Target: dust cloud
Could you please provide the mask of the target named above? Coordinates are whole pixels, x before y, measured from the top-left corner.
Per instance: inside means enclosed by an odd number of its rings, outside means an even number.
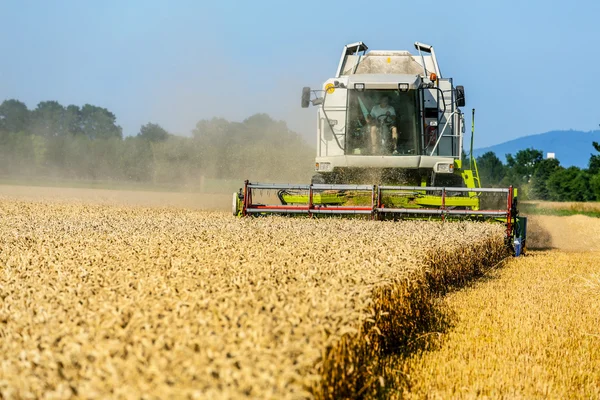
[[[581,252],[596,251],[600,251],[600,243],[598,239],[600,236],[600,219],[582,215],[560,216],[533,215],[528,217],[527,248],[535,250],[556,248],[565,251]]]

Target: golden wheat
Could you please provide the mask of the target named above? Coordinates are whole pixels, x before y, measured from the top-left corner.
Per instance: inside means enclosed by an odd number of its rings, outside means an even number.
[[[386,386],[379,378],[374,381],[366,374],[381,353],[402,345],[404,339],[425,326],[433,305],[433,293],[463,281],[505,256],[501,225],[475,223],[381,222],[360,220],[268,218],[236,219],[224,213],[170,209],[27,201],[0,197],[0,354],[0,393],[4,398],[76,397],[161,398],[179,397],[202,398],[329,398],[356,394],[369,386]]]
[[[505,267],[492,273],[490,281],[478,282],[472,289],[455,292],[445,298],[444,302],[454,316],[453,326],[442,338],[437,351],[417,353],[406,360],[397,358],[387,362],[395,367],[399,390],[396,396],[404,398],[458,399],[485,398],[533,398],[556,399],[578,398],[593,399],[600,398],[600,315],[599,294],[600,252],[572,253],[553,251],[533,252],[527,257],[511,260]]]

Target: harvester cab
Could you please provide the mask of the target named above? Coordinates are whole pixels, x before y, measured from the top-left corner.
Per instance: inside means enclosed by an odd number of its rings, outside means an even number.
[[[456,185],[462,180],[473,180],[477,177],[460,176],[463,144],[464,118],[460,108],[465,105],[465,94],[462,86],[455,87],[451,78],[443,78],[432,46],[414,43],[419,55],[413,55],[406,51],[369,51],[365,43],[359,42],[344,46],[336,75],[325,82],[323,90],[313,91],[304,87],[301,106],[308,107],[311,100],[319,106],[317,117],[317,143],[316,172],[312,183],[336,183],[365,182],[365,174],[372,183],[398,183],[435,185],[436,181]],[[466,186],[474,186],[476,182],[468,182]],[[459,179],[453,179],[455,171]],[[373,177],[377,178],[378,182],[373,182]]]
[[[327,80],[319,91],[306,87],[302,89],[301,107],[306,108],[312,105],[317,107],[317,151],[314,175],[310,185],[247,183],[233,198],[233,212],[237,215],[264,215],[270,213],[320,215],[328,214],[365,215],[379,219],[422,218],[443,220],[463,218],[499,221],[506,224],[506,243],[518,256],[525,247],[526,219],[518,216],[516,188],[481,188],[475,160],[472,156],[474,125],[471,134],[469,161],[463,155],[465,127],[465,119],[461,107],[465,106],[465,92],[463,86],[455,86],[451,78],[443,78],[433,46],[415,42],[416,55],[406,51],[370,51],[362,41],[344,46],[335,76]]]

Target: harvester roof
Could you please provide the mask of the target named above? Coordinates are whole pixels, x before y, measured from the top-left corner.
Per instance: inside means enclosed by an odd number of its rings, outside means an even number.
[[[418,75],[423,73],[423,68],[413,55],[406,51],[372,51],[363,56],[350,55],[346,57],[346,62],[342,71],[341,75],[366,74],[405,74]]]
[[[429,76],[429,73],[434,72],[441,77],[432,46],[424,45],[420,43],[415,43],[415,46],[418,50],[420,54],[414,55],[405,50],[373,50],[369,51],[366,45],[361,42],[357,42],[344,47],[337,72],[336,77],[352,75],[377,74],[412,75]]]
[[[348,76],[348,87],[354,87],[354,83],[360,83],[364,84],[365,89],[397,89],[399,83],[404,83],[408,84],[408,89],[417,89],[421,81],[419,74],[394,74],[393,77],[388,74],[377,73],[377,74],[362,75],[358,74]]]

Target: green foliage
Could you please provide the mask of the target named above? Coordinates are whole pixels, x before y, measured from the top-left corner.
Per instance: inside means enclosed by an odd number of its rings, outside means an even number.
[[[547,181],[559,168],[560,163],[558,159],[544,159],[538,163],[531,179],[531,197],[542,200],[551,200],[550,192],[547,186]]]
[[[14,99],[4,101],[0,106],[0,134],[5,135],[12,133],[32,134],[48,138],[53,137],[60,137],[70,135],[84,135],[92,139],[117,137],[122,138],[122,128],[116,124],[116,116],[107,109],[87,104],[81,109],[75,105],[64,107],[56,101],[41,101],[34,110],[29,111],[24,103]]]
[[[122,128],[116,124],[116,116],[107,109],[87,104],[81,108],[80,114],[81,128],[83,133],[91,139],[105,138],[103,139],[114,138],[122,138]]]
[[[600,155],[591,155],[589,162],[589,167],[588,169],[589,173],[593,175],[600,174]],[[592,142],[593,146],[596,151],[600,153],[600,144],[596,142]]]
[[[147,124],[142,126],[138,135],[138,137],[154,142],[164,141],[168,139],[169,133],[164,129],[160,125],[152,123]]]
[[[265,114],[257,114],[240,123],[218,119],[199,121],[192,137],[182,137],[171,135],[158,124],[151,123],[141,126],[138,136],[123,138],[121,128],[117,125],[115,115],[106,109],[87,104],[82,107],[71,105],[65,108],[56,101],[41,102],[32,112],[23,103],[16,100],[6,100],[0,106],[0,177],[33,178],[55,177],[73,180],[130,181],[145,183],[202,187],[205,179],[260,180],[277,180],[305,182],[310,178],[315,151],[297,135],[289,130],[284,122],[275,121]]]
[[[500,184],[505,175],[505,167],[495,153],[490,151],[480,156],[476,159],[478,169],[482,185],[487,186],[494,186]]]
[[[591,175],[590,180],[590,189],[593,194],[595,198],[595,200],[600,200],[600,173],[596,173],[595,175]]]
[[[507,166],[507,173],[504,179],[510,184],[517,186],[528,183],[533,175],[539,162],[543,160],[543,155],[542,151],[534,149],[525,149],[517,152],[514,157],[510,154],[506,154]]]
[[[574,167],[564,168],[560,167],[550,175],[548,179],[547,184],[550,200],[563,201],[590,201],[595,199],[594,193],[589,190],[590,186],[590,175],[587,171]]]
[[[26,106],[23,102],[13,99],[5,100],[0,106],[0,132],[10,133],[25,132],[29,126],[30,118],[30,113]]]
[[[518,187],[521,199],[532,199],[562,201],[591,201],[600,199],[600,155],[592,155],[590,159],[590,169],[582,170],[576,167],[562,168],[558,159],[543,159],[543,153],[535,149],[526,149],[518,152],[514,155],[506,154],[507,164],[503,166],[492,151],[478,157],[479,170],[484,184],[495,185],[502,171],[504,176],[501,180],[501,185],[506,186],[512,185]],[[594,142],[593,147],[600,152],[600,145]]]
[[[589,165],[588,172],[590,175],[590,190],[593,194],[596,200],[600,200],[600,154],[592,154],[589,161]],[[594,141],[592,144],[596,152],[600,152],[600,144]]]
[[[72,135],[77,135],[84,134],[83,127],[82,115],[79,106],[73,105],[68,105],[64,111],[62,117],[62,125],[63,133],[68,133]]]
[[[30,130],[34,134],[45,137],[54,137],[63,135],[65,132],[62,125],[63,119],[64,107],[55,101],[45,101],[39,103],[36,109],[32,111],[31,115]]]

